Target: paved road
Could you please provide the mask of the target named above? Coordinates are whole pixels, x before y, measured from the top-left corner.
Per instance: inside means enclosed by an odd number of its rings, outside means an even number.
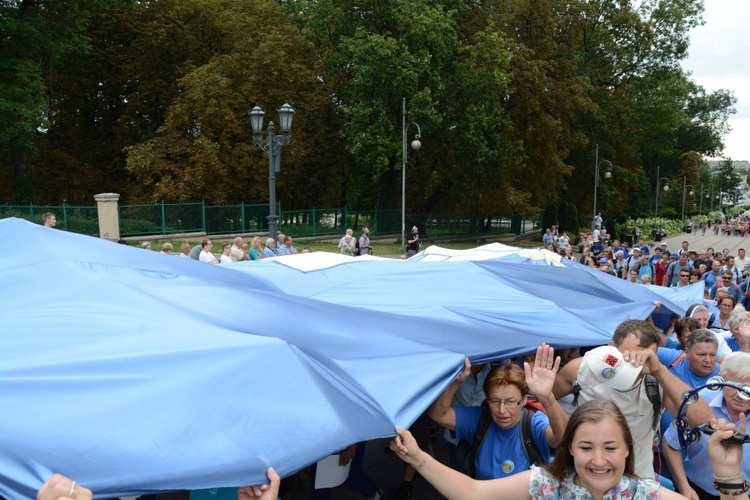
[[[715,251],[722,251],[729,248],[729,255],[737,256],[737,250],[743,248],[750,251],[750,238],[746,238],[731,236],[717,236],[711,231],[707,231],[705,236],[702,236],[700,229],[696,233],[690,234],[682,233],[668,237],[666,240],[669,250],[680,250],[682,241],[689,241],[690,249],[698,251],[713,247]]]

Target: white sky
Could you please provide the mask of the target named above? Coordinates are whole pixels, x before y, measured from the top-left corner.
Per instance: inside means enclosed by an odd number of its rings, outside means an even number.
[[[692,79],[708,91],[724,88],[733,91],[737,98],[736,113],[730,117],[729,122],[733,130],[725,138],[725,156],[737,160],[750,160],[750,31],[747,31],[750,18],[750,0],[705,0],[704,25],[696,28],[691,32],[690,54],[687,60],[683,61],[683,67],[692,73]]]

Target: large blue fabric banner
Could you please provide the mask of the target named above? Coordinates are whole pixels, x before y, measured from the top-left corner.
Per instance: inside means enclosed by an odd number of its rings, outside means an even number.
[[[224,266],[214,266],[39,226],[17,219],[0,220],[0,244],[5,251],[0,264],[0,495],[13,499],[34,497],[36,489],[54,472],[61,472],[95,491],[101,498],[152,491],[236,486],[263,482],[269,464],[285,476],[354,442],[392,435],[393,426],[409,427],[460,371],[465,355],[477,362],[528,353],[544,340],[558,347],[602,344],[609,340],[614,326],[625,318],[646,318],[653,308],[654,295],[646,293],[626,295],[583,269],[531,265],[500,260],[444,262],[333,258],[312,254]]]

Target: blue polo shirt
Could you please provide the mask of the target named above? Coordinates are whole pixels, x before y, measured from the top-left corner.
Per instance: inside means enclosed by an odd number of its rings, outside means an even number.
[[[705,376],[696,375],[691,371],[686,357],[684,357],[674,366],[671,365],[682,355],[683,351],[675,349],[664,348],[660,347],[657,351],[657,356],[660,362],[664,365],[678,378],[692,388],[700,387],[706,383],[710,378],[719,374],[719,364],[715,363],[714,368],[711,373]],[[661,425],[663,434],[671,424],[674,416],[665,410],[662,414],[661,419]]]
[[[719,374],[719,364],[715,363],[714,368],[710,374],[705,376],[700,376],[693,373],[690,369],[686,357],[679,361],[675,366],[671,366],[674,361],[678,359],[683,352],[679,350],[660,347],[657,351],[657,356],[660,362],[668,368],[673,374],[692,388],[702,386],[710,378]]]
[[[510,476],[529,469],[531,465],[524,452],[520,434],[521,420],[510,429],[502,429],[492,421],[490,425],[487,434],[475,460],[476,479],[492,479]],[[453,407],[456,415],[456,436],[472,443],[484,407]],[[533,439],[544,461],[549,464],[552,459],[552,454],[546,439],[546,430],[549,424],[547,416],[543,412],[539,411],[533,415],[531,423]]]
[[[728,347],[730,348],[732,352],[736,352],[740,351],[740,347],[739,342],[736,337],[732,336],[730,337],[725,339]]]

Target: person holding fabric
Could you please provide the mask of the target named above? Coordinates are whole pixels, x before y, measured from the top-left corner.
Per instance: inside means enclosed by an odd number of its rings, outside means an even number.
[[[391,448],[400,458],[413,467],[446,498],[460,500],[516,500],[533,499],[553,500],[572,498],[614,499],[619,498],[652,499],[673,500],[686,498],[679,494],[661,487],[652,479],[644,479],[634,476],[634,444],[627,422],[619,409],[614,403],[602,401],[592,401],[583,405],[574,412],[565,430],[554,460],[550,466],[533,467],[512,476],[491,480],[475,480],[449,468],[422,451],[408,431],[396,427],[397,436],[391,441]]]
[[[91,500],[93,497],[93,492],[89,489],[79,485],[75,481],[60,474],[54,474],[49,478],[37,492],[37,500],[61,500],[65,499],[86,500]]]
[[[543,461],[548,464],[552,456],[551,449],[559,446],[567,421],[567,416],[551,392],[560,363],[560,357],[555,358],[553,348],[544,344],[538,348],[532,367],[527,361],[523,370],[514,362],[493,369],[484,381],[484,389],[486,397],[486,407],[453,407],[451,402],[458,389],[470,375],[471,367],[469,360],[465,359],[465,369],[428,410],[428,415],[437,423],[454,432],[455,436],[473,443],[475,435],[482,421],[483,413],[489,412],[490,420],[484,437],[478,450],[473,448],[475,475],[479,480],[513,475],[529,468],[532,464],[526,453],[521,437],[522,415],[529,393],[533,393],[546,411],[547,415],[540,411],[533,414],[531,418],[532,439]]]
[[[665,489],[652,480],[636,478],[633,467],[634,443],[627,423],[618,407],[611,402],[593,401],[583,405],[574,412],[562,438],[560,448],[551,466],[537,467],[510,477],[486,481],[474,480],[440,463],[421,450],[409,432],[396,426],[396,436],[390,443],[390,448],[405,462],[413,467],[448,499],[473,500],[557,500],[575,495],[579,498],[609,499],[620,498],[673,500],[686,498],[678,493]],[[747,500],[747,482],[743,476],[743,445],[731,439],[737,434],[742,435],[746,432],[746,415],[742,413],[737,426],[723,418],[710,422],[716,431],[707,439],[707,450],[715,481],[720,484],[720,500]],[[92,500],[93,492],[56,473],[37,492],[37,500],[60,500],[65,499]],[[266,474],[269,482],[261,485],[245,486],[238,489],[238,500],[275,500],[279,498],[280,478],[273,467],[269,467]]]

